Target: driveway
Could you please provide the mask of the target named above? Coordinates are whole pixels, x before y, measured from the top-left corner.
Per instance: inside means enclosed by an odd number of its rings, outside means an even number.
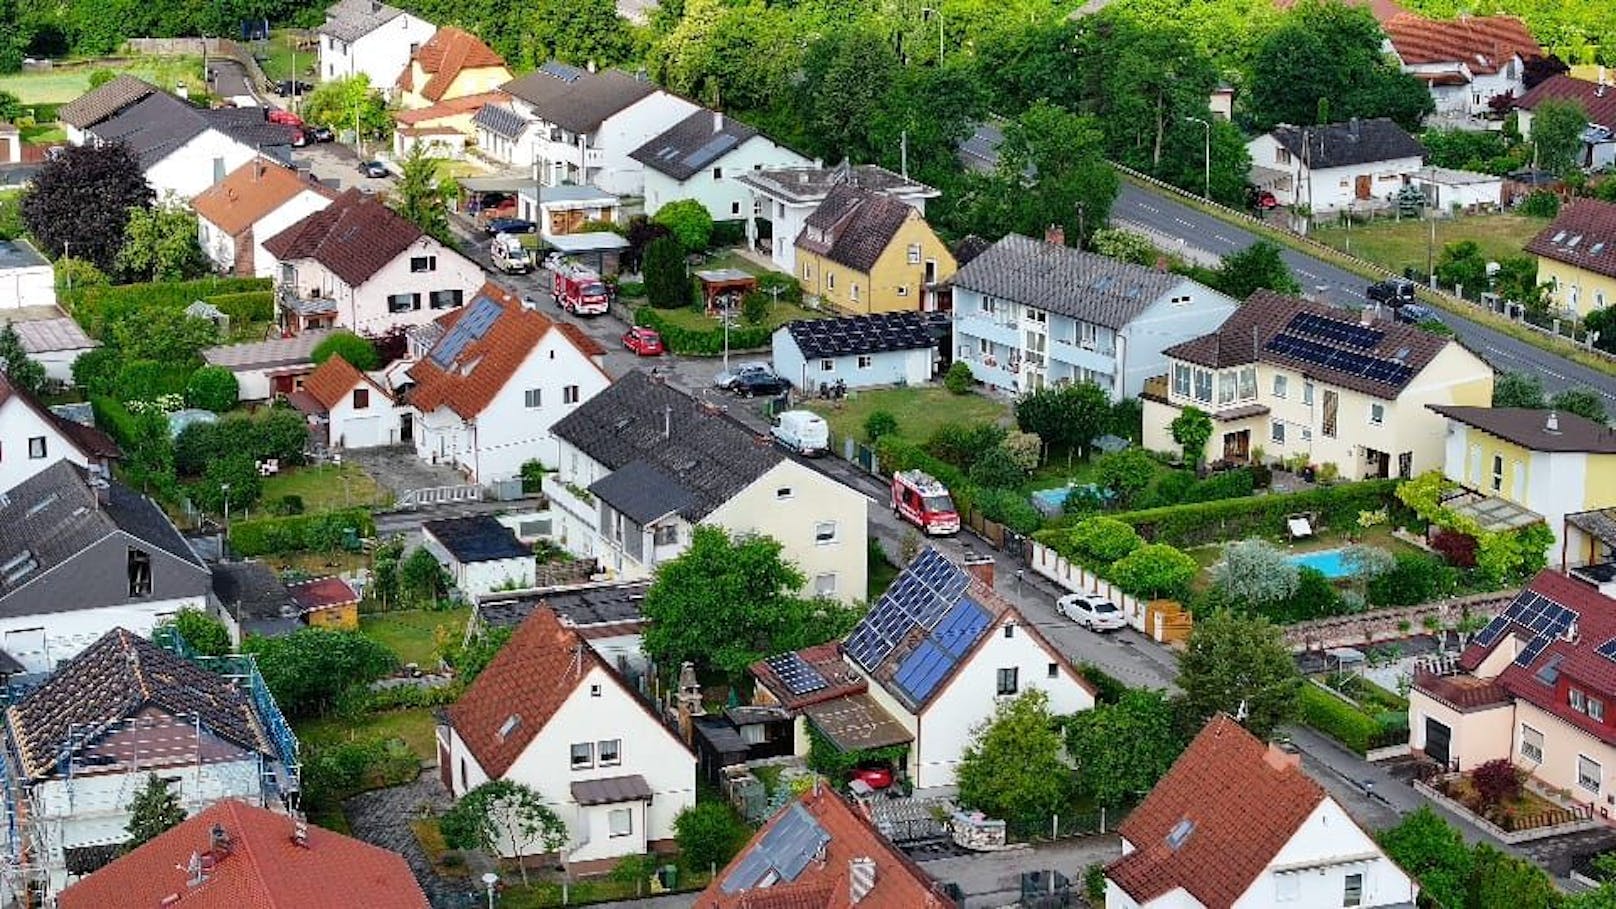
[[[1020,897],[1021,874],[1029,872],[1056,871],[1071,879],[1075,893],[1081,894],[1084,870],[1092,864],[1109,862],[1121,855],[1120,838],[1107,834],[1072,839],[1034,848],[1023,848],[945,858],[923,862],[922,869],[936,880],[958,885],[965,895],[963,909],[986,909],[1014,904]]]
[[[408,446],[388,446],[360,449],[346,449],[343,454],[345,459],[358,465],[378,483],[388,489],[397,497],[406,491],[425,488],[462,485],[466,483],[465,477],[449,465],[436,465],[417,457],[415,450]]]
[[[297,168],[312,173],[324,185],[343,192],[353,187],[372,194],[391,190],[395,182],[393,178],[370,178],[359,173],[357,168],[360,158],[353,148],[338,142],[312,143],[302,148],[293,150],[293,161]],[[339,124],[334,129],[341,129]]]
[[[347,801],[343,808],[354,837],[401,855],[409,865],[434,909],[462,909],[480,905],[483,892],[476,879],[488,869],[476,853],[468,854],[468,878],[451,880],[438,875],[408,823],[428,812],[443,812],[454,802],[434,773],[428,771],[409,784],[363,793]]]

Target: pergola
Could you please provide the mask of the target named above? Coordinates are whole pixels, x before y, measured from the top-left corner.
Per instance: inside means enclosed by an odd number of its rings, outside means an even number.
[[[706,313],[712,316],[717,309],[728,309],[739,301],[741,297],[757,287],[758,282],[756,276],[742,270],[733,268],[699,270],[694,273],[702,287],[702,292]]]

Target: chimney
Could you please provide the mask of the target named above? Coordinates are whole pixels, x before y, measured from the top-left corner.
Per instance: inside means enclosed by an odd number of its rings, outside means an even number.
[[[232,846],[231,839],[222,824],[215,822],[210,831],[210,852],[220,856],[230,853]]]
[[[866,856],[861,856],[849,860],[849,903],[856,906],[873,890],[876,879],[876,865],[874,859]]]
[[[722,112],[715,110],[713,113],[713,129],[714,133],[721,133],[724,129],[724,116]]]
[[[1275,742],[1269,744],[1263,758],[1267,764],[1278,771],[1293,770],[1300,770],[1300,754],[1292,746]]]
[[[294,824],[291,838],[294,844],[305,849],[310,848],[308,840],[308,831],[306,819],[300,814],[294,814],[293,817]]]
[[[1545,433],[1552,435],[1559,435],[1561,432],[1559,425],[1557,412],[1551,410],[1547,415],[1545,425]]]
[[[1163,273],[1167,272],[1169,269],[1169,265],[1167,257],[1163,255],[1159,255],[1156,260],[1155,267],[1156,271]]]
[[[1046,227],[1045,238],[1046,243],[1057,246],[1065,246],[1065,241],[1064,228],[1058,224],[1051,224]]]
[[[963,566],[967,572],[988,587],[992,588],[994,584],[995,568],[995,562],[991,556],[969,555],[963,561]]]

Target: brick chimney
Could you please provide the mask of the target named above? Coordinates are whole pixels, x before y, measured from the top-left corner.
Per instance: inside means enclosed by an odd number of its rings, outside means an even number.
[[[968,573],[990,588],[994,586],[995,568],[995,562],[991,556],[974,555],[966,557],[963,561],[963,566]]]
[[[1264,758],[1265,762],[1278,771],[1292,770],[1300,770],[1301,763],[1299,752],[1289,745],[1273,742],[1268,745]]]
[[[1064,228],[1058,224],[1051,224],[1046,228],[1045,237],[1045,241],[1050,244],[1058,246],[1065,246],[1065,240]]]

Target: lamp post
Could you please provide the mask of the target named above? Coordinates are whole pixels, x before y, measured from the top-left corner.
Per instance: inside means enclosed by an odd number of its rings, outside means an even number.
[[[1203,197],[1210,202],[1210,140],[1211,124],[1209,120],[1187,115],[1184,120],[1198,123],[1203,126],[1205,132],[1204,155],[1204,172]]]
[[[230,488],[230,483],[221,483],[220,486],[223,497],[223,516],[224,524],[225,546],[228,546],[229,528],[229,504],[228,495]]]
[[[938,33],[939,49],[938,66],[941,67],[944,57],[944,23],[943,14],[940,8],[926,7],[922,7],[920,11],[924,14],[934,15],[938,23]]]
[[[486,872],[481,876],[481,880],[485,887],[487,898],[487,903],[488,909],[493,909],[494,905],[494,899],[495,887],[499,879],[497,874],[493,872]]]

